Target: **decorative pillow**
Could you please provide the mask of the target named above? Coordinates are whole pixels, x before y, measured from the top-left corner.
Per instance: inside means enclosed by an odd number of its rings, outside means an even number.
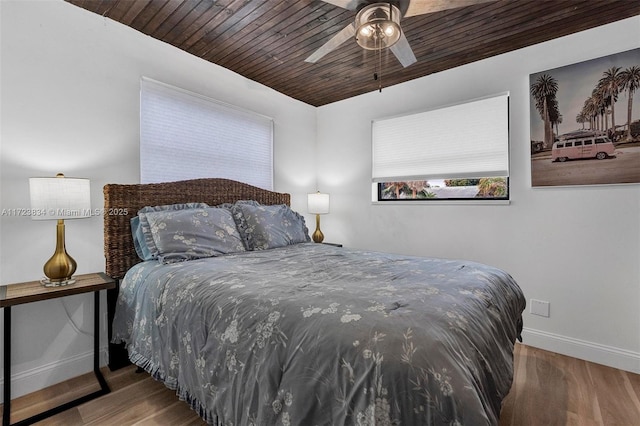
[[[287,205],[276,205],[268,206],[255,203],[238,202],[232,208],[233,216],[239,232],[247,250],[262,250],[310,241],[304,217],[290,209]]]
[[[228,208],[232,214],[238,230],[246,250],[249,251],[253,250],[248,234],[247,229],[247,223],[243,215],[242,210],[233,207],[237,205],[245,204],[253,206],[260,206],[260,203],[254,200],[239,200],[232,204],[227,203],[220,206],[221,207]]]
[[[134,217],[130,220],[134,245],[137,255],[143,260],[152,260],[157,258],[158,252],[151,233],[149,225],[146,219],[139,214],[144,213],[160,211],[180,210],[198,208],[205,208],[210,207],[205,203],[186,203],[182,204],[177,204],[154,206],[148,206],[143,208],[138,211],[138,216]]]
[[[149,224],[151,233],[158,252],[158,260],[163,263],[170,263],[217,256],[224,254],[246,251],[243,244],[230,211],[223,208],[193,208],[195,209],[159,211],[140,214],[141,220],[144,216]]]

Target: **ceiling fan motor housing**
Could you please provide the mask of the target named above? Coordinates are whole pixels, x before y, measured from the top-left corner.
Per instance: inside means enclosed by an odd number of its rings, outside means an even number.
[[[401,35],[400,21],[401,15],[399,9],[390,3],[373,3],[362,8],[356,16],[355,24],[356,28],[356,40],[361,47],[368,50],[378,50],[393,46],[399,39]]]

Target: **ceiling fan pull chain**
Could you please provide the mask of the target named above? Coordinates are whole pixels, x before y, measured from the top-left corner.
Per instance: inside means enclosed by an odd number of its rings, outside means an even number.
[[[379,85],[379,93],[383,92],[382,91],[382,58],[381,60],[382,52],[381,54],[382,50],[380,47],[377,49],[378,59],[378,67],[379,77],[378,81]]]
[[[374,51],[374,73],[373,78],[374,76],[374,81],[378,81],[379,76],[378,75],[378,69],[377,52],[375,48]],[[377,47],[377,41],[374,40],[374,47]]]

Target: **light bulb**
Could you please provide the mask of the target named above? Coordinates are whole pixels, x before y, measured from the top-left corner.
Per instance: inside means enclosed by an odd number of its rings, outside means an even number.
[[[391,25],[387,25],[384,30],[385,35],[390,37],[394,35],[395,31],[394,27]]]
[[[371,26],[363,26],[360,30],[360,34],[365,37],[369,37],[372,33],[372,29]]]

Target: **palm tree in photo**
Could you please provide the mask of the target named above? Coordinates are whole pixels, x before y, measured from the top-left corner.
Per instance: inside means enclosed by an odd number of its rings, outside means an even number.
[[[583,115],[585,120],[589,123],[589,129],[591,130],[595,129],[595,125],[596,107],[593,99],[594,98],[590,97],[585,100],[582,110],[581,115]]]
[[[611,106],[611,133],[612,137],[615,136],[616,127],[615,124],[615,105],[622,83],[620,72],[621,68],[619,67],[611,67],[603,73],[603,77],[600,79],[598,84],[601,88],[605,102],[605,106]]]
[[[535,82],[531,86],[530,91],[535,100],[536,108],[544,122],[544,147],[548,148],[552,145],[554,140],[552,123],[550,115],[550,108],[554,101],[557,103],[556,96],[558,89],[558,81],[549,74],[543,74],[537,78]]]
[[[560,135],[560,124],[562,124],[562,114],[560,114],[560,110],[558,107],[558,102],[555,102],[555,103],[554,107],[550,110],[551,123],[556,129],[556,135]]]
[[[604,118],[606,110],[604,98],[602,91],[597,87],[593,89],[591,97],[591,101],[594,109],[593,108],[595,123],[595,130],[604,130]]]
[[[599,84],[594,90],[597,92],[596,96],[599,114],[601,122],[600,123],[600,129],[605,131],[609,128],[608,121],[608,114],[610,103],[610,98],[606,94],[604,86]]]
[[[559,136],[559,124],[563,123],[563,118],[560,112],[558,103],[557,99],[553,99],[549,108],[549,117],[552,124],[552,128],[555,127],[555,134]]]
[[[632,114],[633,93],[640,88],[640,66],[633,66],[626,69],[620,73],[621,81],[621,90],[626,90],[628,94],[627,123],[626,135],[625,139],[628,141],[632,140],[631,130]]]

